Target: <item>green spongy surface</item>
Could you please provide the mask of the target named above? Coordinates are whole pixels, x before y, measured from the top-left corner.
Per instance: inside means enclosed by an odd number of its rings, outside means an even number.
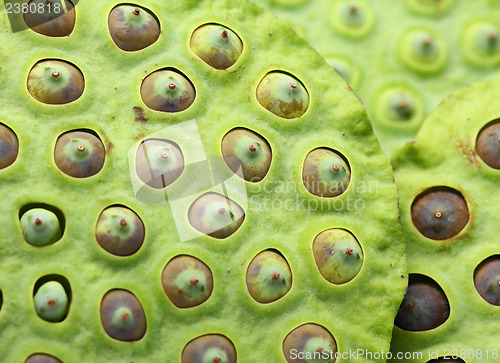
[[[494,50],[487,54],[479,54],[475,47],[477,43],[471,35],[476,24],[484,23],[489,24],[498,31],[500,22],[500,2],[496,0],[338,0],[255,0],[256,3],[271,10],[318,50],[327,61],[341,71],[348,70],[350,84],[365,104],[377,136],[385,153],[390,156],[405,143],[413,139],[426,116],[450,93],[471,82],[485,80],[496,74],[500,61],[499,38]],[[404,37],[416,29],[426,30],[435,38],[443,54],[442,66],[429,73],[421,65],[407,65],[402,59],[406,56],[412,63]],[[387,102],[384,96],[387,89],[409,94],[415,105],[414,115],[407,120],[396,120],[388,116]],[[356,28],[343,25],[336,16],[338,5],[353,4],[364,10],[367,15],[365,25]]]
[[[341,352],[358,349],[388,351],[394,317],[403,296],[407,277],[402,234],[398,220],[397,194],[388,161],[381,150],[362,104],[316,52],[273,16],[246,2],[190,0],[185,1],[145,0],[138,5],[151,10],[160,21],[162,32],[157,42],[142,51],[126,53],[115,46],[106,27],[109,12],[119,2],[86,0],[76,6],[76,27],[69,37],[49,38],[27,30],[12,34],[5,10],[1,10],[0,85],[3,100],[0,121],[16,132],[20,145],[18,158],[11,166],[0,171],[0,267],[0,289],[4,298],[0,313],[0,355],[5,362],[21,362],[34,352],[50,353],[65,362],[179,362],[184,345],[203,334],[223,334],[234,343],[239,362],[285,362],[281,345],[288,332],[305,323],[321,324],[333,334]],[[207,191],[198,191],[177,202],[174,214],[166,198],[169,189],[182,191],[192,184],[211,179],[211,175],[182,176],[165,191],[155,192],[140,184],[133,165],[139,141],[171,126],[195,120],[206,156],[221,158],[221,139],[233,127],[247,127],[266,137],[274,153],[268,175],[259,184],[244,183],[248,196],[245,221],[237,232],[222,241],[198,233],[194,239],[181,241],[175,222],[197,233],[187,222],[187,209],[193,200]],[[316,235],[327,228],[345,228],[355,235],[364,252],[364,263],[358,275],[348,283],[336,287],[321,277],[310,249]],[[170,259],[181,254],[189,254],[203,261],[213,272],[214,288],[211,298],[197,307],[179,310],[169,301],[161,285],[161,272]],[[69,104],[49,106],[32,99],[25,84],[30,69],[37,61],[48,58],[61,59],[75,64],[85,76],[85,90],[81,98]],[[61,173],[54,163],[54,145],[59,135],[73,129],[91,129],[101,138],[107,151],[103,170],[91,177],[79,180]],[[347,191],[332,200],[309,195],[302,183],[302,165],[307,153],[318,147],[330,147],[345,155],[353,174]],[[145,224],[146,238],[140,250],[130,257],[117,257],[106,252],[96,243],[95,228],[99,215],[107,206],[121,204],[135,211]],[[261,305],[251,298],[244,283],[247,266],[254,256],[267,248],[279,249],[291,267],[293,284],[288,294],[276,302]],[[107,291],[116,288],[129,290],[141,301],[147,320],[146,335],[134,343],[117,341],[107,336],[100,322],[99,304]],[[173,66],[186,75],[197,89],[195,102],[180,114],[152,111],[143,104],[140,93],[141,80],[151,72]],[[291,73],[303,83],[310,95],[310,107],[302,117],[290,120],[277,117],[259,105],[256,99],[256,87],[265,74],[276,69]],[[213,22],[223,24],[237,33],[245,45],[237,64],[225,71],[214,70],[189,50],[190,34],[200,25]],[[54,206],[64,214],[65,228],[62,239],[50,246],[38,248],[24,242],[19,222],[20,209],[35,202]],[[32,299],[35,282],[41,277],[56,274],[68,279],[72,293],[68,316],[61,323],[50,323],[37,318]],[[186,165],[195,162],[196,134],[166,132],[168,137],[182,148]],[[150,205],[136,198],[134,186],[155,198]],[[230,197],[244,207],[244,195],[228,191]],[[346,358],[337,362],[363,361]],[[209,190],[222,191],[218,185]]]
[[[500,79],[474,84],[453,94],[438,107],[425,122],[415,141],[401,149],[396,155],[393,163],[396,181],[400,191],[400,211],[407,242],[409,272],[427,275],[436,281],[443,289],[450,303],[450,316],[444,324],[432,330],[420,332],[404,331],[395,326],[392,344],[392,351],[422,351],[424,359],[407,360],[413,362],[427,362],[429,349],[433,352],[439,349],[439,356],[462,354],[462,358],[468,363],[498,361],[498,325],[500,321],[500,308],[485,301],[476,291],[473,278],[475,269],[483,260],[498,253],[498,224],[493,222],[499,212],[499,205],[496,194],[500,177],[500,171],[490,167],[476,154],[476,140],[481,128],[500,117],[500,109],[497,100],[500,95]],[[420,234],[411,221],[411,206],[416,196],[433,186],[446,186],[459,190],[467,203],[470,215],[469,222],[459,234],[452,238],[441,241],[431,240]]]

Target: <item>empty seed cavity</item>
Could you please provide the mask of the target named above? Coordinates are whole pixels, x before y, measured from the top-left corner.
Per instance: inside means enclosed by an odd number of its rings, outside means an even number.
[[[59,275],[48,275],[39,279],[35,285],[33,293],[33,300],[36,313],[42,319],[49,322],[60,322],[64,320],[68,314],[71,301],[71,288],[67,279]]]
[[[60,240],[63,234],[65,225],[65,219],[63,213],[55,207],[43,204],[30,204],[21,208],[19,215],[21,228],[25,241],[29,244],[38,247],[50,245]]]
[[[493,23],[480,21],[470,24],[466,29],[463,36],[464,54],[468,60],[477,65],[484,66],[498,64],[500,61],[500,31],[497,25]]]
[[[477,291],[484,300],[489,303],[496,306],[500,306],[500,255],[494,255],[481,262],[474,272],[474,284]]]
[[[497,119],[491,123],[485,126],[479,133],[476,142],[476,151],[479,156],[486,164],[492,168],[499,170],[500,168],[500,123]]]
[[[414,71],[421,73],[434,73],[442,70],[448,58],[446,44],[441,37],[430,30],[424,29],[413,29],[404,34],[398,45],[398,55],[401,61],[408,67]]]
[[[314,362],[318,361],[332,363],[335,361],[335,354],[337,351],[337,344],[335,339],[331,333],[324,327],[313,323],[307,323],[296,328],[287,335],[284,340],[282,346],[282,350],[285,358],[288,363],[294,363],[300,361],[296,359],[298,353],[306,359],[300,360],[302,362]],[[332,357],[332,359],[322,357],[320,353],[324,351],[328,352],[327,357]]]
[[[217,334],[208,334],[196,338],[190,341],[184,348],[182,352],[181,361],[183,363],[237,363],[237,355],[236,350],[232,342],[225,336]]]
[[[75,8],[73,2],[66,0],[51,0],[50,2],[46,0],[31,0],[27,5],[28,11],[23,12],[24,21],[28,27],[32,29],[34,32],[51,37],[60,37],[69,36],[73,31],[75,24]]]
[[[362,37],[370,33],[375,20],[374,12],[366,1],[358,0],[343,0],[336,3],[333,7],[330,16],[330,22],[334,29],[345,36],[352,37]]]
[[[43,353],[36,353],[31,355],[26,359],[24,363],[63,363],[62,361],[55,357],[51,355]]]
[[[17,158],[19,150],[19,142],[17,136],[14,131],[5,125],[0,123],[0,170],[12,165]]]

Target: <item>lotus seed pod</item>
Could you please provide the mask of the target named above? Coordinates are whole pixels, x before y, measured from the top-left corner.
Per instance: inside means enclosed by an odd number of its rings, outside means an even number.
[[[500,60],[500,35],[499,28],[494,23],[484,22],[475,22],[466,29],[464,37],[464,54],[472,63],[480,65],[490,65],[497,64]]]
[[[469,220],[469,211],[466,202],[461,194],[457,191],[453,189],[444,187],[432,188],[421,194],[416,198],[411,208],[412,221],[415,226],[425,237],[436,240],[443,240],[451,238],[457,235],[467,224]]]
[[[266,250],[259,253],[251,262],[248,267],[246,275],[246,286],[251,296],[260,303],[269,303],[278,300],[288,293],[292,284],[292,275],[289,264],[283,256],[276,251],[270,250]]]
[[[457,357],[451,357],[445,356],[447,357],[442,357],[435,359],[430,360],[426,363],[465,363],[465,361]]]
[[[156,42],[160,34],[160,26],[156,18],[147,10],[141,7],[130,5],[118,5],[109,13],[108,24],[109,30],[111,37],[116,45],[121,49],[125,51],[137,51],[145,48]]]
[[[187,308],[196,306],[202,304],[211,296],[213,288],[213,276],[208,266],[198,259],[190,256],[182,255],[174,258],[168,262],[162,273],[162,284],[165,292],[174,305],[180,308]]]
[[[138,176],[143,182],[156,189],[162,189],[173,183],[182,173],[184,169],[184,157],[182,151],[178,145],[172,141],[160,139],[146,139],[140,145],[136,154],[136,171]]]
[[[363,253],[361,247],[355,237],[348,231],[341,229],[329,229],[318,234],[314,240],[313,245],[313,253],[316,264],[321,274],[325,279],[334,284],[343,284],[352,280],[359,272],[363,263]]]
[[[43,284],[34,295],[34,304],[36,312],[41,319],[51,322],[59,322],[65,319],[68,313],[69,305],[67,293],[61,283],[54,281],[50,281]]]
[[[190,341],[184,348],[182,352],[181,363],[236,363],[237,359],[237,355],[236,350],[233,344],[229,339],[222,335],[216,334],[210,334],[201,336]]]
[[[184,110],[191,106],[195,99],[196,95],[195,88],[186,76],[174,70],[159,70],[150,74],[143,80],[140,91],[142,99],[146,106],[156,111],[169,112],[179,112]]]
[[[260,82],[257,87],[257,92],[256,96],[259,103],[265,108],[277,116],[287,119],[292,119],[300,117],[305,113],[309,105],[309,94],[301,82],[294,77],[286,73],[275,71],[267,74]]]
[[[31,0],[28,4],[28,11],[23,14],[24,20],[27,26],[37,33],[51,37],[60,37],[69,36],[73,31],[75,24],[75,11],[73,3],[67,0]],[[36,11],[31,11],[32,9],[36,9]]]
[[[129,256],[137,252],[143,244],[145,233],[144,224],[137,214],[128,208],[119,206],[113,206],[105,209],[99,217],[96,227],[96,239],[100,246],[108,252],[118,256]]]
[[[62,237],[62,232],[60,222],[56,214],[49,210],[41,208],[32,208],[23,214],[20,219],[21,228],[26,242],[34,246],[46,246],[58,241]]]
[[[15,133],[11,129],[4,125],[0,123],[0,170],[5,168],[11,165],[17,159],[19,147],[19,142],[17,137]]]
[[[62,361],[51,355],[46,354],[42,353],[36,353],[28,357],[24,363],[62,363]]]
[[[29,73],[27,81],[27,87],[30,94],[38,101],[47,104],[64,104],[72,102],[78,99],[83,93],[85,85],[84,77],[80,70],[70,63],[58,60],[45,60],[37,62]]]
[[[245,212],[237,203],[222,195],[214,192],[208,192],[197,198],[189,208],[188,217],[189,223],[198,231],[209,236],[219,239],[223,239],[228,237],[235,233],[242,224],[245,217]]]
[[[85,178],[90,177],[98,173],[103,168],[105,157],[105,149],[101,140],[96,136],[89,132],[83,131],[71,131],[63,134],[57,139],[54,150],[54,160],[59,170],[68,175],[75,178]]]
[[[237,61],[241,54],[243,49],[243,45],[238,35],[231,30],[221,25],[215,24],[206,24],[196,29],[191,36],[190,45],[192,51],[207,64],[214,68],[219,70],[229,68]]]
[[[143,307],[134,294],[126,290],[114,289],[106,293],[102,300],[100,310],[101,322],[105,331],[111,338],[122,341],[137,341],[143,338],[146,332],[146,318]]]
[[[330,149],[324,148],[318,148],[308,153],[305,159],[302,172],[302,180],[307,190],[312,194],[322,197],[335,197],[340,195],[345,192],[349,185],[351,174],[349,166],[342,156]]]
[[[483,261],[476,269],[474,273],[474,284],[477,291],[485,301],[493,305],[500,306],[500,255],[495,255]]]
[[[403,37],[399,51],[400,60],[411,69],[415,71],[426,73],[431,73],[436,72],[442,69],[447,59],[447,52],[445,46],[445,44],[441,38],[425,29],[417,29],[409,32]]]
[[[243,177],[246,181],[256,182],[260,181],[264,178],[268,171],[272,160],[272,151],[267,141],[260,135],[250,130],[241,128],[237,128],[228,132],[222,140],[222,154],[226,163],[233,172],[237,173],[240,168],[242,169]]]
[[[477,153],[482,160],[489,166],[495,169],[500,169],[500,123],[496,122],[481,130],[477,138],[476,145],[476,149]]]
[[[299,362],[303,363],[312,362],[325,362],[332,363],[336,362],[335,355],[337,351],[337,344],[334,338],[330,332],[322,326],[312,323],[307,323],[296,328],[286,336],[283,342],[282,348],[286,361],[290,363]]]

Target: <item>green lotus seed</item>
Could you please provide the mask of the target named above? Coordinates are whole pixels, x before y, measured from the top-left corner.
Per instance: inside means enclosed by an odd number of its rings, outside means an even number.
[[[51,322],[60,322],[67,316],[69,307],[67,294],[63,286],[58,281],[50,281],[43,284],[34,295],[34,304],[37,315],[44,320]]]
[[[60,222],[56,214],[49,210],[42,208],[32,208],[24,213],[21,217],[20,222],[23,235],[27,243],[36,246],[45,246],[53,243],[57,241],[61,238],[62,234]]]
[[[63,134],[57,139],[54,150],[54,160],[59,170],[68,175],[77,178],[86,178],[96,174],[103,168],[105,157],[105,149],[101,140],[96,136],[89,132],[83,131],[71,131]]]
[[[27,87],[29,92],[34,98],[40,102],[48,104],[64,104],[72,102],[78,99],[83,94],[85,83],[83,75],[78,68],[68,62],[57,60],[44,60],[36,63],[30,71],[27,80]]]
[[[352,280],[359,272],[363,263],[364,256],[361,247],[355,237],[348,231],[341,229],[330,229],[322,232],[315,237],[313,244],[313,253],[316,264],[321,274],[325,279],[334,284],[342,284]]]
[[[440,14],[448,10],[452,4],[453,4],[454,0],[406,0],[407,4],[410,8],[412,10],[417,13],[421,14],[428,15]]]
[[[317,362],[332,363],[336,361],[335,354],[337,351],[337,344],[334,338],[330,332],[322,326],[312,323],[307,323],[296,328],[287,335],[283,342],[282,348],[286,361],[290,363],[301,362]],[[305,358],[297,359],[299,354]]]
[[[447,55],[446,44],[439,36],[425,29],[415,29],[406,33],[403,37],[398,47],[398,55],[400,59],[406,66],[415,71],[425,73],[433,73],[441,70],[446,63]]]
[[[319,148],[312,151],[306,156],[303,167],[302,176],[303,182],[308,191],[312,194],[322,197],[335,197],[340,195],[345,192],[349,185],[351,174],[350,168],[344,158],[338,153],[330,149],[324,148]]]
[[[169,140],[159,139],[146,139],[140,145],[136,154],[136,171],[138,176],[143,182],[156,189],[162,189],[173,183],[182,173],[184,169],[184,158],[181,148],[174,142]]]
[[[119,206],[113,206],[105,209],[100,215],[97,223],[95,232],[97,241],[102,248],[111,253],[118,256],[128,256],[137,252],[143,244],[145,233],[144,224],[137,214],[128,208]]]
[[[191,36],[190,45],[193,52],[206,63],[212,67],[219,70],[229,68],[237,61],[241,54],[243,49],[243,45],[241,40],[235,32],[221,25],[215,24],[206,24],[196,29]]]
[[[245,217],[245,212],[237,203],[222,195],[214,192],[208,192],[196,199],[190,207],[188,213],[188,219],[190,224],[197,230],[202,233],[215,238],[222,239],[226,238],[233,234],[242,224]]]
[[[492,124],[487,126],[481,130],[477,138],[476,145],[476,149],[477,153],[484,162],[489,166],[495,169],[500,169],[500,122],[496,122]]]
[[[301,82],[291,75],[277,71],[268,73],[258,84],[256,94],[258,102],[265,108],[277,116],[287,119],[297,118],[303,115],[307,110],[309,103],[309,94]]]
[[[455,189],[444,187],[435,187],[425,191],[415,198],[411,208],[411,215],[414,226],[426,237],[435,240],[443,240],[451,238],[457,235],[467,224],[469,220],[469,212],[466,201],[460,193]]]
[[[494,23],[480,22],[476,22],[467,27],[464,36],[464,53],[468,60],[479,65],[492,65],[500,62],[500,34],[499,29]]]
[[[251,262],[248,267],[246,275],[246,282],[247,288],[251,296],[257,301],[261,303],[269,303],[278,300],[288,293],[292,284],[292,274],[287,261],[282,255],[272,250],[266,250],[259,253]]]
[[[334,6],[330,18],[331,25],[340,33],[346,36],[353,37],[360,37],[366,35],[371,29],[373,27],[374,19],[373,11],[371,10],[366,2],[358,0],[350,0],[348,1],[344,0],[336,3]]]
[[[24,363],[62,363],[62,361],[51,355],[46,354],[42,353],[35,353],[28,357]]]
[[[500,255],[496,255],[488,258],[482,262],[476,269],[474,273],[474,284],[477,291],[485,301],[493,305],[500,306]]]
[[[111,338],[122,341],[136,341],[142,339],[146,332],[146,318],[143,308],[141,304],[134,294],[126,290],[114,289],[106,293],[102,300],[100,310],[101,322],[105,331]]]
[[[27,5],[30,10],[23,14],[24,20],[27,26],[37,33],[52,37],[60,37],[69,36],[73,31],[75,24],[75,9],[73,3],[68,0],[31,0]],[[36,9],[36,11],[31,11],[31,9]]]
[[[0,170],[9,166],[17,159],[19,147],[19,142],[17,137],[15,133],[11,129],[4,125],[0,123]]]
[[[145,48],[156,42],[160,34],[160,26],[156,18],[147,10],[141,7],[133,5],[117,5],[110,13],[108,19],[108,26],[111,37],[116,45],[121,49],[125,51],[137,51]]]
[[[465,361],[460,358],[456,357],[451,357],[445,356],[447,357],[440,357],[436,359],[429,360],[427,363],[465,363]]]
[[[180,308],[187,308],[196,306],[202,304],[211,296],[213,288],[213,276],[208,266],[198,259],[190,256],[183,255],[172,258],[165,267],[162,273],[162,284],[165,292],[174,305]]]
[[[236,363],[237,359],[236,349],[231,341],[223,335],[215,334],[210,334],[198,337],[190,341],[184,348],[182,352],[181,361],[183,363]]]
[[[376,111],[379,118],[392,126],[394,123],[407,124],[415,120],[421,121],[423,117],[423,107],[421,99],[411,90],[404,87],[390,87],[382,92],[377,101],[377,107]]]
[[[179,112],[184,110],[191,106],[195,99],[196,95],[194,87],[190,81],[178,71],[168,70],[159,70],[150,74],[143,80],[140,91],[142,99],[146,106],[156,111],[169,112]]]
[[[448,300],[444,292],[438,284],[432,279],[424,275],[410,274],[408,288],[395,320],[395,325],[403,330],[414,331],[424,331],[436,328],[441,325],[448,319],[450,312],[450,308]]]
[[[267,141],[260,135],[250,130],[242,128],[235,128],[227,133],[224,137],[221,144],[222,148],[222,153],[225,161],[231,170],[236,173],[241,167],[244,180],[252,182],[257,182],[263,179],[269,170],[272,158],[272,151]]]

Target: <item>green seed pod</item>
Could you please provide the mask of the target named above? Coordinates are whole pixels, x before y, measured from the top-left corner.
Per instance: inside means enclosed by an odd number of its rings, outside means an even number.
[[[101,322],[105,331],[111,338],[122,341],[136,341],[142,339],[146,332],[146,317],[143,308],[141,304],[134,294],[126,290],[114,289],[106,293],[102,300],[100,310]]]
[[[187,308],[196,306],[202,304],[211,296],[213,288],[213,276],[208,266],[198,259],[190,256],[183,255],[172,258],[165,267],[162,273],[162,284],[165,292],[174,305],[180,308]]]
[[[128,5],[117,5],[110,13],[108,19],[108,25],[110,34],[115,44],[121,49],[125,51],[137,51],[145,48],[156,42],[160,34],[160,26],[157,19],[147,10],[141,7]]]
[[[465,363],[465,361],[460,358],[454,358],[446,356],[447,357],[440,357],[436,359],[429,360],[427,363]]]
[[[333,363],[336,359],[331,357],[334,357],[337,350],[337,344],[334,337],[332,335],[328,330],[321,326],[313,323],[307,323],[296,328],[287,335],[283,342],[282,348],[286,361],[290,363],[301,362],[299,363],[318,362]],[[296,358],[299,354],[305,358],[299,359]]]
[[[490,125],[489,125],[482,129],[478,135],[476,143],[476,149],[477,153],[484,162],[489,166],[495,169],[500,169],[500,122],[496,122]]]
[[[257,301],[261,303],[269,303],[278,300],[288,293],[292,284],[292,273],[289,264],[283,256],[275,251],[271,250],[266,250],[259,253],[251,262],[248,267],[246,275],[246,282],[247,288],[251,296]]]
[[[411,208],[411,217],[414,225],[425,237],[436,240],[443,240],[451,238],[457,235],[467,224],[469,220],[469,212],[466,201],[460,193],[455,189],[444,187],[437,187],[428,189],[416,197]]]
[[[324,148],[318,148],[308,153],[303,164],[302,178],[305,186],[310,193],[322,197],[335,197],[340,195],[345,192],[349,185],[351,172],[348,164],[340,154],[330,149]]]
[[[181,363],[236,363],[237,359],[237,356],[235,348],[233,344],[229,339],[222,335],[216,334],[203,335],[192,340],[184,347],[181,358]]]
[[[464,53],[468,60],[479,65],[492,65],[500,62],[500,35],[499,28],[494,23],[484,22],[475,22],[466,29],[464,36]]]
[[[9,166],[14,163],[17,158],[19,149],[19,142],[17,137],[15,133],[11,129],[4,125],[0,123],[0,170]]]
[[[500,255],[496,255],[490,257],[485,260],[475,269],[474,276],[474,284],[477,291],[485,301],[493,305],[500,306]]]
[[[89,132],[83,131],[72,131],[62,134],[56,141],[54,152],[54,159],[57,166],[63,173],[76,178],[86,178],[96,174],[103,168],[105,157],[105,149],[101,140],[96,136]]]
[[[72,102],[78,99],[83,93],[85,85],[84,77],[80,70],[73,65],[67,62],[58,60],[45,60],[37,62],[29,73],[27,81],[27,87],[30,94],[37,100],[42,103],[51,104],[64,104]]]
[[[51,37],[60,37],[69,36],[73,31],[75,24],[75,11],[73,3],[68,0],[31,0],[28,4],[28,11],[23,14],[24,20],[27,26],[37,33]],[[30,10],[36,8],[35,12]]]
[[[259,103],[265,108],[277,116],[287,119],[293,119],[302,116],[306,111],[309,105],[309,94],[301,82],[294,77],[286,73],[278,71],[274,71],[267,74],[260,82],[257,87],[257,91],[256,96]]]
[[[137,252],[142,245],[144,240],[145,234],[144,224],[137,214],[128,208],[119,206],[113,206],[105,209],[101,214],[98,219],[95,232],[97,241],[102,248],[111,253],[118,256],[129,256]]]
[[[227,133],[224,137],[221,144],[222,148],[222,154],[226,163],[232,171],[236,173],[241,166],[244,179],[251,182],[257,182],[263,179],[269,170],[272,158],[272,151],[267,141],[260,135],[250,130],[242,128],[235,128]]]
[[[438,284],[432,279],[424,275],[410,274],[408,288],[395,320],[395,325],[403,330],[412,331],[424,331],[436,328],[441,325],[448,319],[450,312],[450,308],[448,300],[444,292]]]
[[[318,234],[314,240],[312,248],[316,264],[321,274],[325,279],[334,284],[343,284],[353,279],[359,272],[363,263],[364,256],[361,247],[355,237],[348,231],[341,229],[329,229]]]
[[[23,214],[20,219],[20,223],[23,235],[27,243],[36,246],[45,246],[53,243],[57,241],[61,238],[62,234],[60,222],[56,214],[49,210],[41,208],[32,208]]]
[[[63,286],[58,281],[50,281],[43,284],[34,295],[34,304],[36,312],[41,319],[51,322],[60,322],[67,316],[69,307],[67,294]]]
[[[424,73],[433,73],[441,70],[446,63],[447,55],[446,45],[442,39],[436,34],[426,29],[414,29],[405,34],[400,42],[398,50],[399,50],[398,54],[401,61],[412,70]]]
[[[241,40],[235,32],[221,25],[215,24],[206,24],[197,28],[193,33],[191,37],[190,44],[191,50],[206,63],[212,67],[219,70],[229,68],[237,61],[241,54],[243,49],[243,45]]]
[[[226,238],[233,234],[243,223],[245,216],[245,212],[237,203],[226,197],[218,193],[212,192],[208,192],[196,199],[190,207],[188,213],[188,219],[190,224],[197,230],[202,233],[215,238],[222,239]]]
[[[24,363],[62,363],[62,361],[51,355],[46,354],[42,353],[36,353],[29,356]]]
[[[146,106],[156,111],[169,112],[179,112],[184,110],[191,106],[195,99],[196,95],[194,87],[188,78],[179,72],[172,70],[159,70],[150,74],[143,80],[140,91],[142,99]]]
[[[136,154],[136,173],[140,179],[151,187],[157,189],[162,189],[173,183],[182,173],[184,169],[184,157],[182,151],[178,145],[170,140],[156,139],[146,139],[140,145]]]

